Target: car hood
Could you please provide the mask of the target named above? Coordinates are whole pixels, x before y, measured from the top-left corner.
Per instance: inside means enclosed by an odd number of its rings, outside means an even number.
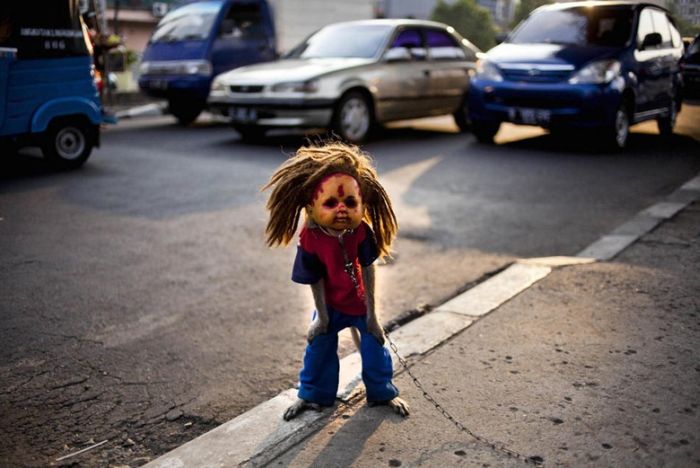
[[[488,60],[500,65],[527,63],[538,64],[571,65],[577,68],[593,60],[607,58],[615,54],[620,48],[593,46],[585,46],[550,44],[519,44],[503,43],[490,50],[486,56]]]
[[[345,69],[352,68],[373,63],[375,59],[355,58],[320,58],[318,59],[285,59],[272,62],[241,67],[219,76],[228,83],[265,85],[282,82],[305,81],[326,74]]]

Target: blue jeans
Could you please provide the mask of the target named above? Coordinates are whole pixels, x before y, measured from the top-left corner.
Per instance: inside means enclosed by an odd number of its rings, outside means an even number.
[[[303,363],[303,368],[300,373],[300,387],[298,393],[298,398],[325,406],[332,406],[335,400],[339,383],[339,361],[337,353],[338,337],[338,332],[347,327],[355,327],[360,331],[361,337],[360,353],[362,360],[362,376],[366,389],[367,401],[388,401],[399,395],[399,391],[392,383],[393,372],[391,359],[388,349],[381,345],[377,339],[367,331],[366,316],[354,316],[341,313],[328,307],[329,322],[327,334],[318,335],[306,348]],[[314,311],[313,318],[317,315]]]

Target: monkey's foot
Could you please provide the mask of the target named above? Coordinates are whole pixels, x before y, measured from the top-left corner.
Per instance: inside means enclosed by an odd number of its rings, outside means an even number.
[[[369,407],[380,406],[388,406],[395,412],[400,415],[404,417],[408,416],[410,414],[409,410],[409,406],[402,398],[396,397],[391,400],[385,401],[378,401],[368,402]]]
[[[286,422],[294,418],[307,409],[311,409],[315,411],[321,411],[322,409],[321,405],[314,403],[301,399],[297,399],[297,401],[287,408],[284,413],[283,418]]]

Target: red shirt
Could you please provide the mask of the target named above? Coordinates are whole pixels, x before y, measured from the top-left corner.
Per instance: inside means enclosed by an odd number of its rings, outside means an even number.
[[[351,276],[345,269],[345,259],[341,245],[337,237],[327,234],[318,227],[305,227],[301,230],[298,248],[292,275],[292,280],[298,283],[307,284],[314,284],[323,278],[326,304],[337,311],[345,314],[359,316],[366,314],[365,297],[361,271],[361,266],[370,266],[378,256],[376,242],[371,228],[364,222],[354,230],[343,235],[344,247],[358,283],[358,288],[353,282]]]

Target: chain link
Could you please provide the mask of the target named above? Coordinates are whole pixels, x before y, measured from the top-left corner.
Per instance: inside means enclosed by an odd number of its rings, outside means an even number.
[[[464,432],[481,443],[489,447],[491,450],[504,453],[508,456],[522,461],[525,463],[536,465],[543,465],[543,459],[538,456],[527,457],[511,449],[509,449],[502,444],[493,442],[475,433],[455,418],[426,391],[421,383],[415,375],[411,371],[406,360],[399,354],[397,346],[390,338],[386,330],[384,330],[386,338],[392,350],[406,372],[411,378],[416,387],[422,392],[424,398],[434,406],[444,417],[455,425],[460,431]]]

